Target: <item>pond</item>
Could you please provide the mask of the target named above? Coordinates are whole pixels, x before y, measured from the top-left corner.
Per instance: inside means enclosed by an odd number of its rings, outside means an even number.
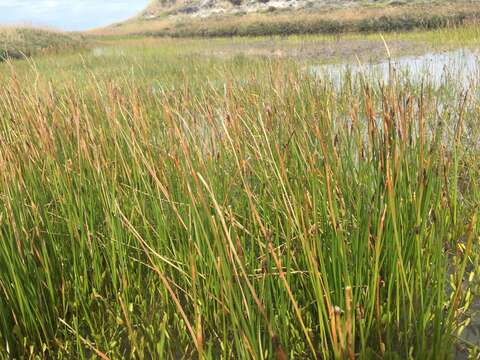
[[[437,53],[429,53],[418,56],[406,56],[370,64],[352,63],[347,63],[320,65],[311,66],[309,70],[311,74],[320,79],[326,79],[331,81],[337,87],[341,87],[349,75],[353,78],[361,76],[370,79],[386,83],[394,78],[399,79],[407,79],[411,81],[428,83],[437,88],[451,80],[455,80],[455,82],[466,89],[475,86],[480,78],[479,51],[466,49],[452,51]]]

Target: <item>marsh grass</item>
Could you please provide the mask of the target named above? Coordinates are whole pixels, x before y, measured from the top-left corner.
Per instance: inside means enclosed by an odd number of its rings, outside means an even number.
[[[457,347],[459,333],[468,323],[478,262],[479,149],[478,100],[475,93],[459,93],[447,84],[439,90],[418,82],[381,84],[352,78],[338,92],[330,82],[312,78],[291,61],[241,58],[196,62],[196,58],[168,47],[143,51],[127,46],[123,57],[102,59],[88,55],[40,60],[33,69],[19,63],[2,69],[0,95],[0,348],[6,357],[75,358],[279,358],[400,358],[436,359],[449,358]]]
[[[85,40],[83,36],[64,33],[52,30],[26,27],[22,27],[0,26],[0,62],[10,59],[23,59],[35,55],[50,53],[57,53],[68,50],[77,50],[85,45]]]

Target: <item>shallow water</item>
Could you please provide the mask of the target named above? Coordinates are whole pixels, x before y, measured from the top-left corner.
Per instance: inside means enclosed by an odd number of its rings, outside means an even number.
[[[95,57],[120,57],[125,55],[125,51],[121,48],[113,47],[97,47],[92,49],[92,55]]]
[[[310,73],[318,78],[330,80],[336,86],[341,87],[349,76],[353,78],[362,77],[375,80],[386,83],[394,79],[407,79],[414,82],[423,82],[438,87],[452,80],[458,85],[466,89],[472,87],[476,86],[480,79],[480,51],[476,50],[463,49],[454,51],[438,53],[429,53],[418,56],[406,56],[371,64],[351,63],[347,63],[320,65],[314,65],[309,68]]]

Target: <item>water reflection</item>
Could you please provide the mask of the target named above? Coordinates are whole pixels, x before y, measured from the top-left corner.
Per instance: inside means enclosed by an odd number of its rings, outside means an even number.
[[[331,80],[335,86],[341,87],[349,74],[353,78],[361,76],[378,81],[386,83],[394,78],[399,79],[405,79],[416,82],[426,82],[437,88],[444,84],[450,80],[455,80],[455,82],[464,88],[475,86],[480,77],[479,52],[466,49],[463,49],[454,51],[441,53],[430,53],[419,56],[407,56],[371,64],[346,64],[348,63],[321,65],[310,67],[310,72],[318,78]]]

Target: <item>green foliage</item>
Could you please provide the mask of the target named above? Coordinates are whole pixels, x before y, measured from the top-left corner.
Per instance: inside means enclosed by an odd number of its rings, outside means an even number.
[[[272,22],[267,19],[264,21],[260,20],[243,24],[225,25],[215,26],[215,23],[209,24],[213,26],[198,26],[193,27],[187,24],[178,23],[175,28],[158,32],[153,32],[148,35],[180,37],[213,37],[254,36],[285,36],[294,35],[319,34],[365,33],[421,30],[425,30],[459,26],[480,16],[476,13],[467,15],[463,13],[459,14],[447,15],[418,16],[414,14],[400,17],[394,16],[384,16],[377,18],[350,21],[340,19],[336,20],[318,19],[297,19],[294,15],[287,21]]]

